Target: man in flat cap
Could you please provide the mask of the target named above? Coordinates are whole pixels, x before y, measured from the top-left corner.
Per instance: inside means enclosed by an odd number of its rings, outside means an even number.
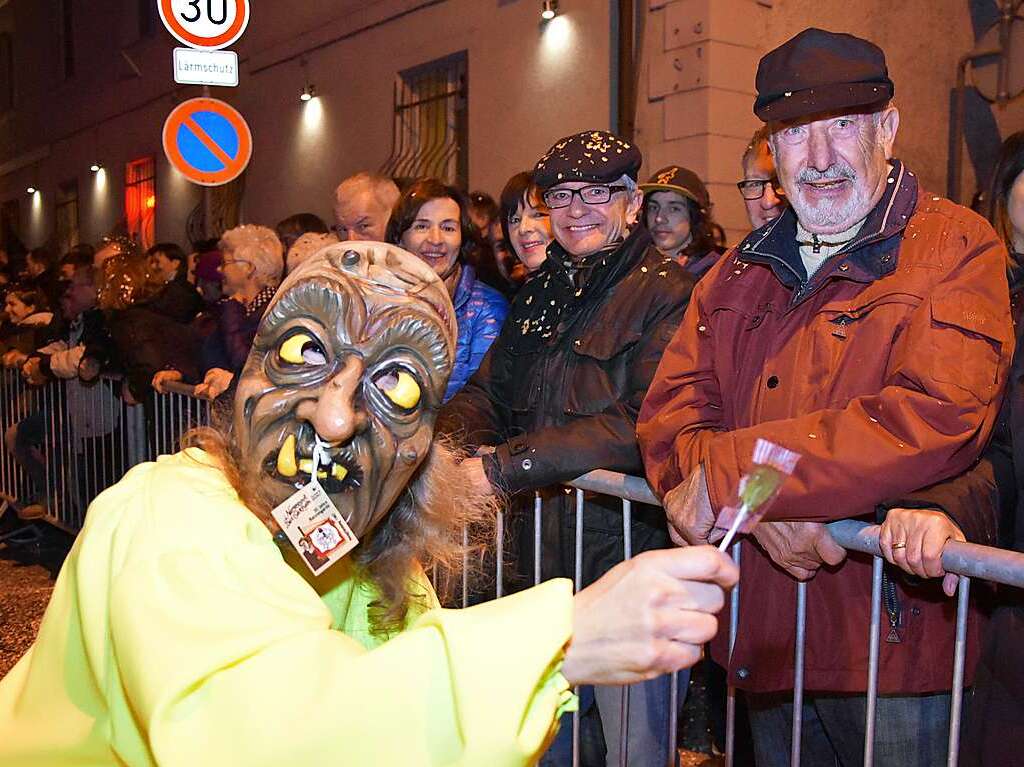
[[[643,471],[635,436],[636,416],[664,348],[680,322],[694,282],[675,261],[658,253],[640,219],[642,199],[636,180],[643,156],[633,144],[604,131],[590,131],[560,139],[537,163],[534,178],[550,211],[553,236],[545,262],[518,292],[501,333],[471,381],[441,412],[439,427],[483,448],[480,455],[463,463],[485,493],[495,489],[513,496],[512,504],[524,511],[517,568],[525,582],[575,574],[576,500],[559,485],[599,467],[632,474]],[[664,677],[634,688],[630,702],[629,759],[637,764],[663,764],[667,762],[668,682]],[[582,578],[588,584],[623,558],[624,542],[621,502],[616,498],[589,494],[584,504]],[[637,504],[632,513],[632,553],[671,545],[661,509]],[[597,690],[597,704],[607,744],[607,764],[619,764],[619,691]],[[569,758],[561,738],[549,754],[547,764],[564,764]],[[543,496],[543,512],[533,516],[534,490]],[[535,572],[534,536],[540,539],[541,563]]]
[[[750,468],[755,441],[766,438],[803,456],[762,523],[742,541],[742,582],[737,641],[730,660],[723,629],[712,654],[729,668],[729,682],[746,691],[759,767],[789,764],[797,580],[808,580],[803,749],[805,764],[860,764],[864,738],[872,582],[871,559],[845,556],[820,523],[849,517],[882,522],[881,549],[892,566],[885,572],[874,765],[923,766],[945,763],[954,644],[954,611],[940,586],[942,548],[947,540],[985,539],[982,505],[966,503],[957,509],[926,508],[915,491],[965,471],[976,460],[993,427],[1012,349],[1004,248],[989,225],[969,210],[921,190],[913,173],[891,155],[899,121],[883,53],[869,41],[810,28],[763,57],[758,68],[755,113],[770,126],[769,144],[790,209],[753,232],[699,283],[679,331],[668,346],[640,415],[638,432],[649,481],[663,499],[674,539],[682,546],[717,538],[716,518]],[[947,576],[942,584],[950,594],[956,581]],[[900,569],[921,577],[908,581]]]

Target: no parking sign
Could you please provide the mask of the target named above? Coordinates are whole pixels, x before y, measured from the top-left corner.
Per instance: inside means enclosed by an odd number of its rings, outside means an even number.
[[[229,46],[239,39],[244,32],[249,21],[250,11],[250,0],[157,0],[161,19],[168,31],[183,44],[195,49],[216,50]]]
[[[205,186],[219,186],[234,180],[245,170],[252,156],[252,136],[246,121],[234,108],[222,101],[210,98],[195,98],[180,104],[168,116],[163,129],[163,146],[169,162],[190,181]]]

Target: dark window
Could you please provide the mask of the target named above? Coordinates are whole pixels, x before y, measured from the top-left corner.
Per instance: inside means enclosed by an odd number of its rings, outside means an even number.
[[[156,208],[155,163],[154,158],[150,156],[127,163],[125,178],[125,216],[128,233],[134,236],[144,250],[155,244],[155,212]]]
[[[11,35],[4,33],[0,35],[0,111],[6,111],[14,107],[14,69],[13,44]]]
[[[69,79],[75,76],[74,22],[73,13],[73,0],[59,0],[60,14],[60,37],[62,57],[63,73],[64,79]]]
[[[391,154],[382,167],[382,172],[397,177],[435,177],[464,188],[468,186],[468,59],[464,51],[399,73],[395,86],[393,141]]]
[[[73,246],[79,244],[79,201],[77,180],[73,179],[62,183],[58,186],[55,210],[55,239],[58,252],[62,254],[66,252]]]

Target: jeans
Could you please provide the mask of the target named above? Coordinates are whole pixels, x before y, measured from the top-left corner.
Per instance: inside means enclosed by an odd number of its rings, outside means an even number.
[[[670,702],[670,675],[665,675],[630,687],[627,764],[645,767],[660,767],[669,763],[668,745]],[[619,767],[620,757],[621,687],[581,687],[580,694],[581,733],[581,766],[592,767],[603,764],[609,767]],[[558,735],[540,762],[541,767],[566,767],[572,764],[572,714],[565,714],[562,719]],[[689,670],[678,672],[678,701],[680,708],[685,698],[689,678]],[[605,754],[603,761],[597,755],[603,750]]]
[[[950,693],[901,696],[878,696],[876,709],[874,767],[933,767],[947,763]],[[858,767],[862,766],[866,712],[866,696],[857,694],[805,694],[803,709],[802,742],[802,767]],[[757,767],[788,767],[790,762],[793,704],[781,695],[747,695]]]

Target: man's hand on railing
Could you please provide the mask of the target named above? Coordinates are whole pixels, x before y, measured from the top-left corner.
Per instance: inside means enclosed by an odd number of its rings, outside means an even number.
[[[174,382],[181,382],[183,379],[183,374],[179,371],[174,369],[160,370],[154,374],[151,384],[152,388],[157,392],[161,394],[166,394],[167,390],[163,387],[165,383]]]
[[[879,533],[879,545],[885,560],[909,573],[924,578],[943,578],[943,589],[947,596],[952,596],[956,590],[958,578],[955,574],[946,573],[941,563],[943,548],[949,540],[965,542],[966,538],[956,524],[941,510],[894,508],[888,511]]]
[[[15,349],[11,349],[5,353],[0,357],[0,361],[6,368],[20,368],[28,358],[26,354]]]
[[[700,658],[702,645],[715,636],[719,625],[715,616],[724,605],[725,592],[738,581],[738,569],[729,557],[711,547],[647,551],[617,565],[593,584],[576,595],[574,605],[573,636],[567,649],[562,674],[573,684],[631,684],[691,666]]]
[[[812,579],[823,564],[838,565],[846,558],[846,550],[834,541],[824,524],[812,522],[762,522],[753,529],[753,536],[775,564],[799,581]]]
[[[43,374],[41,367],[41,361],[39,357],[31,357],[21,366],[21,371],[28,383],[34,386],[39,386],[45,384],[47,379]]]
[[[669,524],[670,538],[679,546],[707,544],[715,523],[715,515],[711,505],[706,479],[703,468],[699,466],[685,481],[668,492],[663,499],[663,504]]]
[[[234,376],[233,372],[218,368],[214,368],[207,372],[203,382],[195,386],[195,397],[205,398],[209,400],[214,400],[227,390],[230,386]]]

